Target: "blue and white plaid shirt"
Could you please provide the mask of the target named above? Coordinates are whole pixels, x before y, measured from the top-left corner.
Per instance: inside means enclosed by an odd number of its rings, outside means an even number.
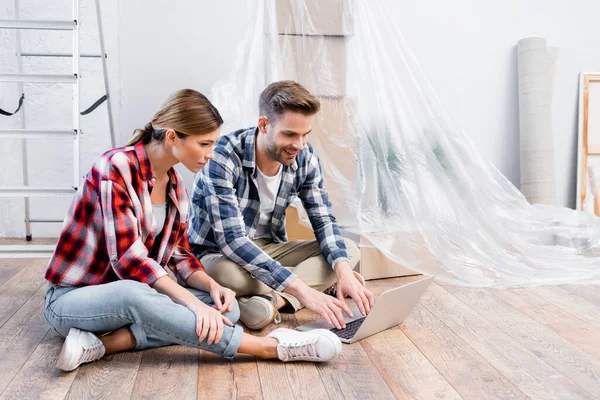
[[[220,138],[215,147],[214,158],[196,175],[191,205],[188,232],[192,252],[199,258],[208,253],[221,253],[247,270],[256,278],[277,291],[282,291],[297,277],[260,249],[253,241],[259,221],[261,208],[257,183],[257,170],[255,160],[255,141],[257,127],[231,133]],[[271,219],[271,234],[275,243],[287,241],[285,222],[285,211],[290,204],[298,195],[306,210],[323,255],[332,266],[340,261],[349,260],[345,244],[331,211],[331,204],[323,184],[320,162],[311,145],[307,144],[297,155],[295,163],[290,166],[282,166],[282,178]]]

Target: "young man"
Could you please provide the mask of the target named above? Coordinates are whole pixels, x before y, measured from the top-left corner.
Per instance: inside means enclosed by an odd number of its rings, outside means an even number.
[[[353,271],[359,260],[359,250],[353,242],[342,238],[331,211],[331,204],[324,186],[319,160],[314,150],[307,141],[312,128],[313,117],[320,109],[319,100],[294,81],[279,81],[271,84],[260,94],[258,126],[237,131],[222,137],[215,146],[214,159],[196,176],[188,232],[193,253],[200,259],[208,274],[220,284],[230,288],[240,297],[239,302],[242,322],[250,329],[261,329],[274,320],[279,323],[277,310],[289,304],[295,312],[304,306],[322,316],[325,320],[339,328],[346,326],[342,313],[352,314],[342,299],[347,295],[354,299],[361,313],[367,314],[374,302],[373,295],[357,278]],[[285,211],[295,197],[300,198],[308,214],[317,240],[287,242],[285,223]],[[334,283],[338,298],[323,294]]]

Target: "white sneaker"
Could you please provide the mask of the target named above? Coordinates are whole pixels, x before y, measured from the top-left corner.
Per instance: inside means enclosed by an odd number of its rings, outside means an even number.
[[[250,297],[242,297],[238,298],[238,302],[240,310],[240,320],[248,328],[252,330],[261,330],[272,322],[279,324],[281,321],[281,316],[276,307],[277,301],[274,292],[271,296],[263,295],[257,295]]]
[[[76,328],[71,328],[68,335],[65,340],[57,362],[57,367],[64,371],[71,371],[77,368],[79,365],[101,359],[105,353],[105,347],[99,338],[91,332],[83,331]]]
[[[304,361],[323,362],[328,361],[340,355],[342,351],[342,344],[338,336],[328,330],[322,329],[317,329],[305,332],[301,332],[284,328],[278,328],[266,336],[277,339],[279,343],[277,349],[279,359],[284,362],[297,361]]]

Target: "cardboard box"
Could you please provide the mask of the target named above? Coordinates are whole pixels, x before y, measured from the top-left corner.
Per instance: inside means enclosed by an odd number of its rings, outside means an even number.
[[[278,33],[284,34],[305,35],[331,35],[340,36],[349,35],[353,34],[354,14],[351,0],[276,0],[276,20]]]
[[[296,81],[301,84],[314,95],[318,96],[339,97],[346,95],[347,87],[346,80],[347,74],[346,51],[346,39],[342,37],[328,37],[279,35],[279,49],[281,53],[284,78]]]
[[[360,201],[358,182],[359,160],[359,139],[355,132],[355,101],[350,98],[335,99],[321,98],[321,110],[313,119],[313,130],[310,134],[308,141],[315,149],[317,154],[320,158],[324,184],[332,204],[333,214],[337,220],[339,225],[346,228],[358,226],[357,211]]]
[[[299,240],[316,240],[313,230],[309,227],[305,225],[309,225],[311,224],[307,221],[302,222],[297,207],[302,207],[300,200],[296,199],[286,210],[286,229],[288,237],[288,241]]]
[[[434,255],[430,252],[420,232],[407,230],[408,231],[377,232],[361,233],[359,245],[361,252],[361,259],[359,271],[366,280],[387,278],[419,274],[419,273],[409,268],[408,265],[425,269],[432,272],[436,271],[437,260]],[[386,252],[401,257],[406,261],[406,265],[392,260],[384,254]],[[380,247],[375,247],[376,242]]]

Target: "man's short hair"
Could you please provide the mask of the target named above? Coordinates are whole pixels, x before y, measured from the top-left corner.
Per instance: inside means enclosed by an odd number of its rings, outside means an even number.
[[[320,109],[320,101],[301,85],[295,81],[287,80],[272,83],[263,90],[259,98],[259,110],[260,116],[266,116],[269,120],[273,122],[286,111],[291,111],[300,113],[307,116],[316,114]]]

